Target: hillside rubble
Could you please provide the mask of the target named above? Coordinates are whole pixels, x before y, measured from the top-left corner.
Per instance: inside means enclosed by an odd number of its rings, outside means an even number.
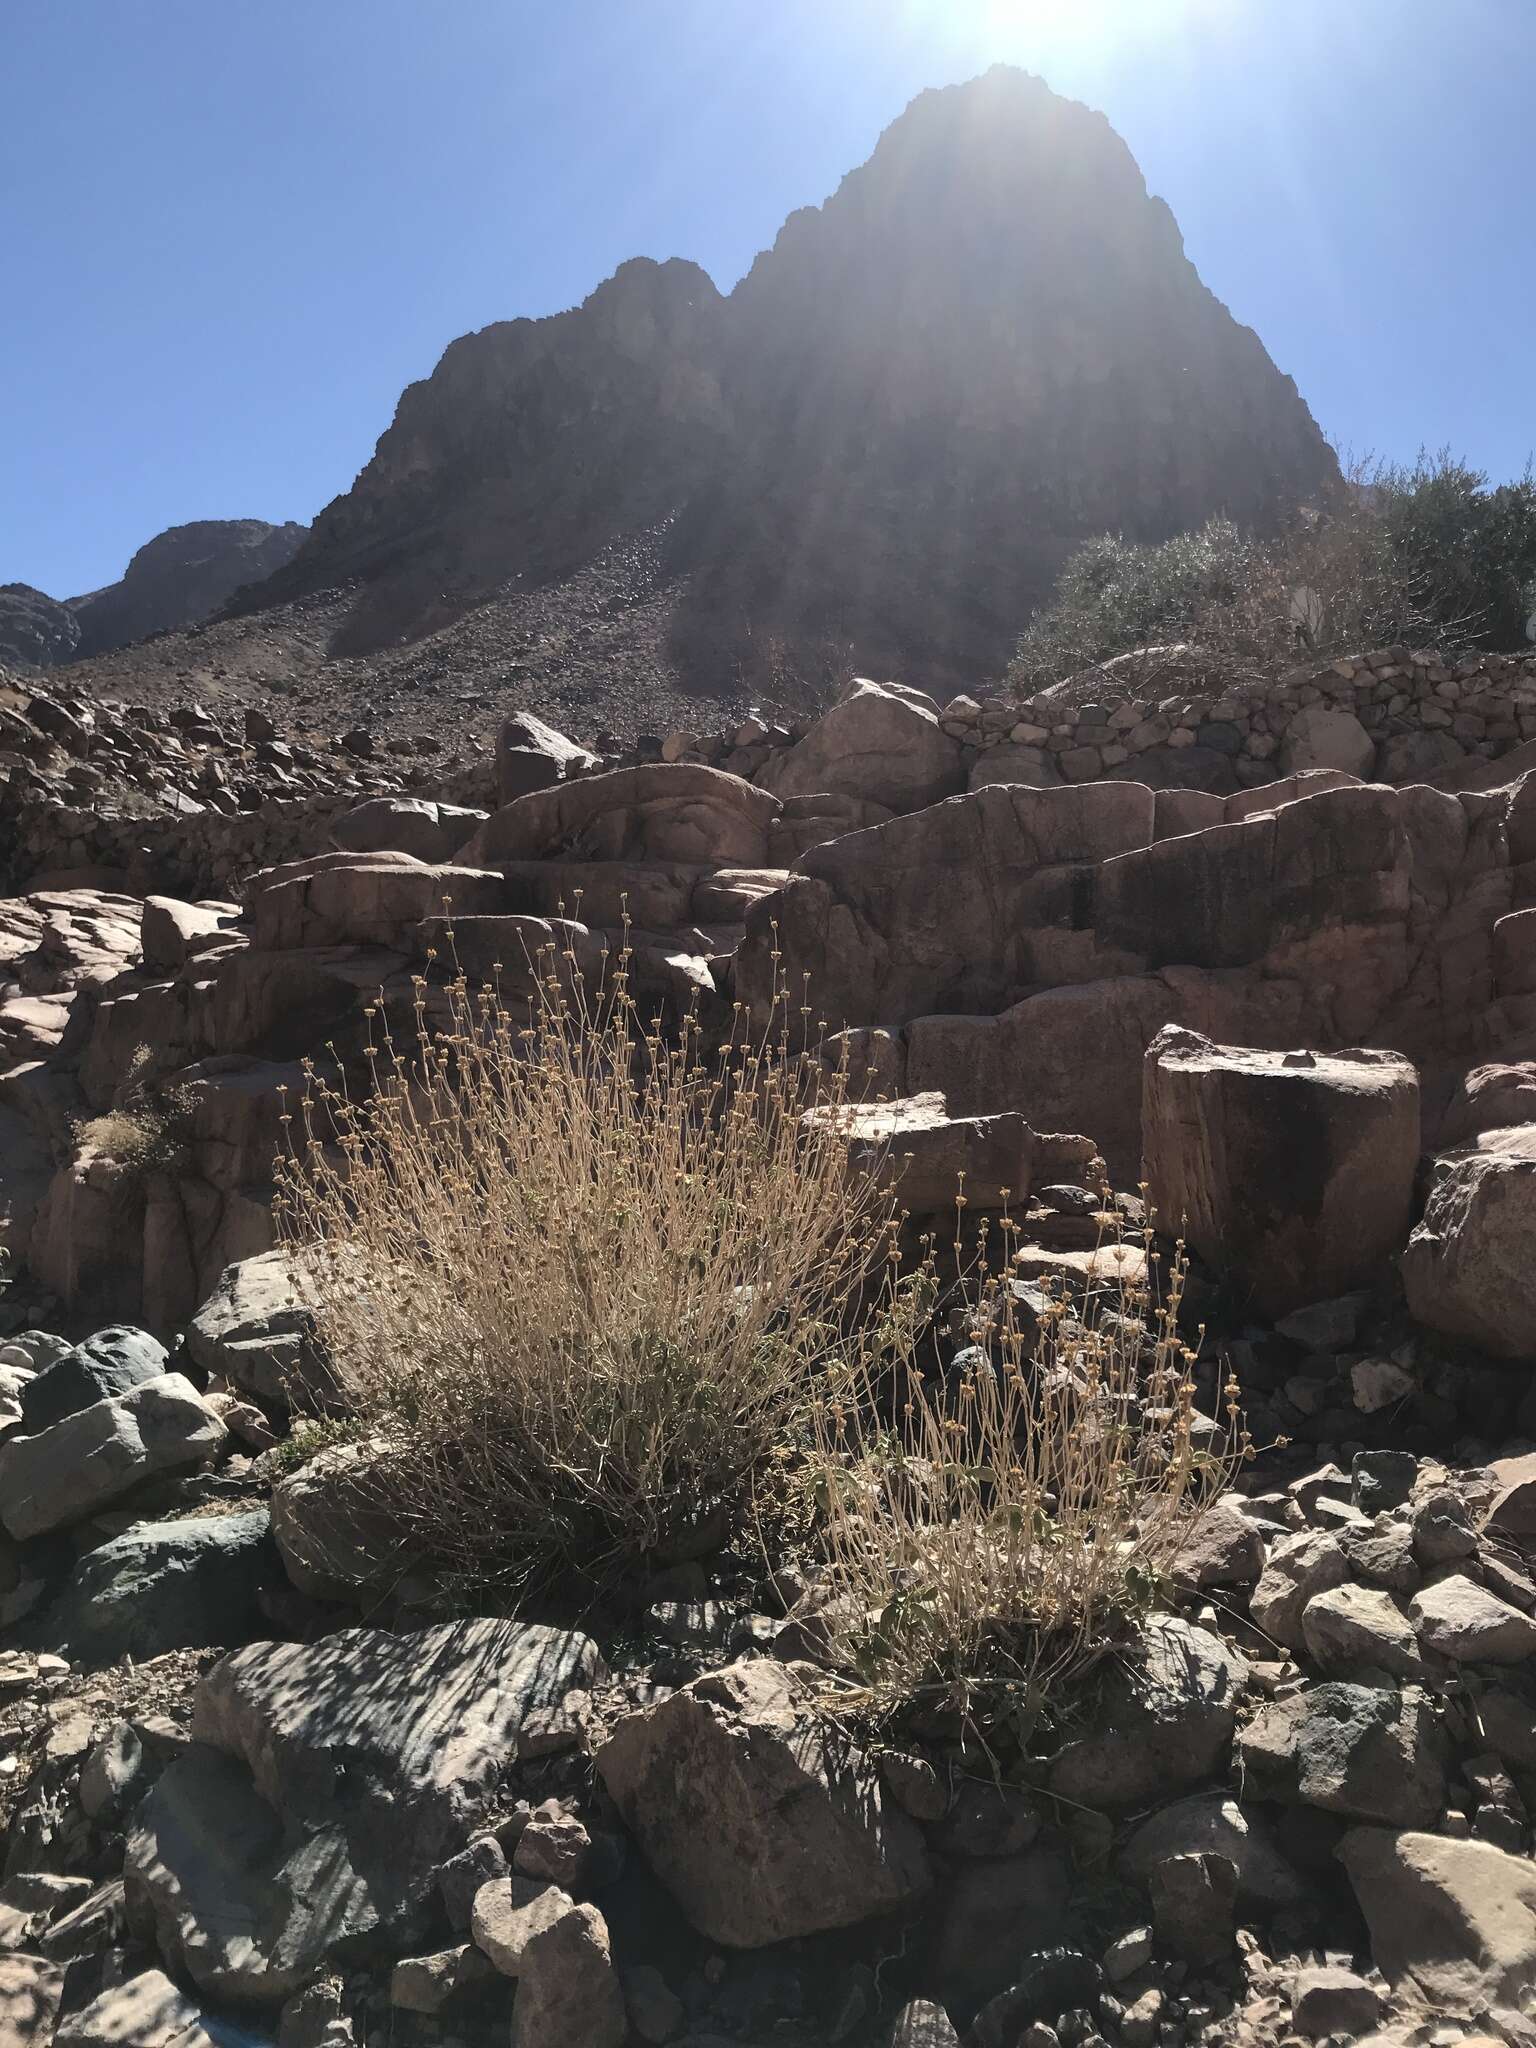
[[[599,755],[523,721],[478,765],[480,804],[453,778],[354,784],[301,816],[307,840],[200,900],[142,888],[144,867],[28,889],[0,903],[0,1188],[15,1273],[0,1303],[0,2028],[21,2042],[357,2044],[806,2048],[1263,2048],[1350,2040],[1527,2047],[1536,2008],[1536,1268],[1532,778],[1462,793],[1307,768],[1238,796],[1115,780],[965,785],[964,746],[920,692],[865,684],[800,731],[736,730],[717,760]],[[1257,1446],[1177,1560],[1159,1604],[1109,1646],[1086,1687],[997,1759],[941,1710],[890,1736],[832,1712],[826,1589],[797,1563],[764,1582],[717,1535],[657,1567],[628,1605],[576,1614],[457,1612],[442,1571],[348,1483],[366,1454],[271,1223],[272,1166],[306,1062],[356,1077],[372,1030],[443,1010],[451,956],[521,1005],[547,940],[591,972],[627,942],[636,997],[664,1032],[773,1010],[777,953],[811,974],[812,1011],[872,1097],[846,1123],[852,1172],[897,1158],[914,1228],[943,1216],[961,1172],[974,1215],[1013,1215],[1009,1281],[1022,1302],[1095,1300],[1146,1251],[1143,1220],[1180,1228],[1193,1260],[1185,1321],[1201,1441],[1220,1440],[1230,1375]],[[134,1156],[123,1126],[152,1113],[164,1149]],[[54,774],[54,757],[16,750],[29,778]]]

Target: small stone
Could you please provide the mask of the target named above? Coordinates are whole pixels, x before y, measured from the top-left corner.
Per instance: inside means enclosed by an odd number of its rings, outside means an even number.
[[[482,1889],[493,1881],[507,1877],[507,1862],[502,1846],[495,1836],[487,1834],[474,1839],[461,1851],[442,1865],[438,1873],[438,1886],[450,1927],[456,1932],[466,1932],[470,1929],[475,1900]]]
[[[592,1841],[585,1826],[573,1816],[543,1817],[536,1815],[523,1831],[511,1858],[513,1872],[523,1876],[570,1888],[578,1886],[584,1874]]]
[[[1342,1968],[1323,1966],[1301,1970],[1296,1978],[1292,1993],[1293,2021],[1301,2032],[1315,2039],[1332,2035],[1356,2036],[1370,2032],[1378,2022],[1381,2000],[1375,1988],[1353,1972]]]
[[[943,1819],[948,1806],[948,1797],[943,1783],[933,1765],[920,1757],[894,1752],[882,1755],[880,1762],[881,1780],[900,1805],[917,1820],[931,1823]]]
[[[1388,1593],[1348,1583],[1316,1596],[1303,1611],[1302,1626],[1307,1649],[1326,1676],[1337,1677],[1362,1668],[1372,1668],[1405,1678],[1421,1677],[1424,1665],[1413,1623]]]
[[[1354,1502],[1364,1513],[1371,1516],[1403,1505],[1410,1498],[1418,1473],[1419,1462],[1414,1453],[1389,1449],[1357,1453],[1352,1462],[1351,1471]]]
[[[519,1977],[526,1945],[539,1930],[553,1923],[574,1903],[568,1894],[556,1886],[542,1884],[516,1874],[509,1879],[494,1880],[483,1887],[474,1900],[471,1927],[473,1941],[503,1976]]]
[[[457,1994],[496,1981],[499,1973],[480,1948],[466,1944],[425,1956],[404,1959],[396,1963],[390,1977],[389,2001],[394,2008],[427,2014],[437,2013]]]
[[[1477,1537],[1466,1505],[1459,1494],[1445,1487],[1418,1501],[1412,1516],[1413,1548],[1416,1561],[1425,1566],[1456,1561],[1474,1554],[1477,1547]]]
[[[621,1982],[630,2023],[634,2032],[646,2043],[663,2044],[672,2039],[684,2022],[685,2008],[681,1999],[670,1989],[660,1970],[650,1965],[639,1965],[623,1973]],[[920,2035],[914,2038],[914,2048],[927,2048]]]
[[[1151,1962],[1154,1952],[1153,1934],[1150,1927],[1138,1927],[1120,1936],[1104,1954],[1103,1963],[1105,1974],[1111,1983],[1118,1984],[1142,1970]]]
[[[1410,1373],[1390,1359],[1366,1358],[1355,1361],[1350,1368],[1351,1396],[1353,1405],[1361,1414],[1372,1415],[1397,1406],[1411,1398],[1416,1391],[1416,1382]]]

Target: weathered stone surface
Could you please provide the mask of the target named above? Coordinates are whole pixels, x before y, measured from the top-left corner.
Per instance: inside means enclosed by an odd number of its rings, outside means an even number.
[[[593,1681],[602,1667],[589,1639],[545,1628],[479,1620],[398,1636],[353,1629],[311,1645],[256,1643],[216,1665],[199,1688],[193,1725],[199,1744],[169,1766],[134,1819],[124,1864],[132,1906],[154,1930],[165,1957],[208,1993],[263,2004],[279,2003],[337,1950],[381,1932],[408,1940],[430,1902],[440,1866],[463,1849],[485,1822],[523,1715]]]
[[[1313,2039],[1336,2035],[1352,2037],[1371,2033],[1380,2015],[1381,1998],[1377,1990],[1354,1972],[1335,1966],[1321,1965],[1299,1970],[1292,1989],[1292,2014],[1295,2027]]]
[[[1301,1629],[1310,1657],[1326,1675],[1341,1677],[1368,1667],[1406,1678],[1422,1676],[1423,1664],[1413,1623],[1389,1593],[1346,1583],[1313,1596],[1301,1613]]]
[[[165,1973],[151,1969],[112,1984],[83,2006],[66,2014],[53,2037],[55,2048],[259,2048],[263,2037],[255,2030],[224,2018],[207,2016],[195,2002],[185,1996]]]
[[[1299,1653],[1306,1649],[1302,1618],[1305,1609],[1314,1596],[1344,1583],[1350,1574],[1338,1540],[1329,1532],[1308,1530],[1277,1540],[1269,1549],[1265,1567],[1251,1598],[1250,1611],[1254,1621],[1273,1641]]]
[[[1196,1852],[1214,1852],[1231,1860],[1238,1871],[1238,1898],[1263,1914],[1299,1904],[1306,1896],[1306,1885],[1272,1842],[1266,1822],[1257,1811],[1247,1811],[1225,1791],[1198,1793],[1159,1809],[1138,1825],[1119,1854],[1118,1867],[1128,1881],[1145,1886],[1155,1863],[1165,1856]]]
[[[833,1123],[847,1141],[850,1170],[874,1175],[898,1188],[900,1205],[916,1216],[953,1213],[958,1194],[974,1209],[1001,1208],[1006,1189],[1011,1206],[1021,1207],[1031,1182],[1034,1134],[1021,1115],[1011,1114],[966,1119],[949,1117],[942,1094],[933,1092],[888,1102],[849,1105],[839,1110],[811,1110],[805,1120],[823,1128]]]
[[[145,898],[141,931],[145,964],[175,972],[185,965],[189,955],[233,926],[237,914],[233,906],[189,903],[163,896],[152,895]]]
[[[331,828],[331,838],[339,850],[354,852],[399,851],[430,864],[450,862],[488,814],[483,811],[409,797],[377,797],[344,814]]]
[[[622,2048],[628,2034],[628,2020],[620,1982],[612,1964],[607,1925],[597,1906],[587,1903],[569,1905],[559,1916],[532,1934],[523,1950],[518,1991],[513,2010],[512,2048]]]
[[[210,1297],[201,1305],[187,1332],[187,1347],[194,1361],[207,1372],[220,1374],[264,1400],[305,1409],[336,1405],[339,1391],[314,1334],[314,1318],[284,1250],[277,1249],[227,1265]]]
[[[911,696],[862,679],[853,683],[841,702],[824,714],[797,745],[772,757],[761,775],[765,786],[784,798],[825,791],[875,801],[898,813],[914,812],[959,792],[964,786],[963,748],[942,730],[937,715]]]
[[[993,786],[810,850],[781,894],[748,912],[746,938],[738,958],[738,988],[756,1012],[773,998],[773,947],[810,978],[812,1002],[833,1025],[887,1023],[939,1011],[984,1012],[999,1009],[1035,986],[1119,972],[1139,964],[1139,956],[1102,951],[1087,916],[1095,869],[1109,854],[1149,843],[1153,824],[1151,792],[1134,784],[1097,784],[1055,789]]]
[[[276,1575],[268,1510],[264,1505],[242,1513],[140,1523],[84,1555],[42,1624],[50,1647],[87,1666],[119,1662],[126,1655],[141,1663],[175,1648],[238,1643],[261,1631],[262,1621],[257,1595],[265,1578]]]
[[[1491,2004],[1517,2006],[1536,1983],[1536,1865],[1483,1843],[1418,1832],[1360,1828],[1347,1833],[1338,1850],[1370,1930],[1374,1959],[1387,1978],[1462,2016]]]
[[[288,1577],[299,1590],[318,1600],[355,1603],[385,1596],[417,1559],[408,1533],[368,1483],[373,1449],[367,1441],[332,1444],[278,1480],[272,1491],[272,1535]]]
[[[1491,1131],[1469,1149],[1439,1159],[1423,1214],[1401,1258],[1402,1276],[1410,1310],[1423,1324],[1505,1358],[1536,1358],[1536,1172],[1536,1124]]]
[[[1446,1797],[1442,1739],[1424,1693],[1416,1687],[1391,1690],[1330,1681],[1272,1704],[1257,1716],[1237,1737],[1236,1751],[1250,1796],[1300,1803],[1360,1820],[1404,1827],[1425,1826],[1437,1821]]]
[[[63,1987],[64,1971],[57,1965],[27,1954],[0,1954],[0,2048],[40,2048],[54,2039],[53,2030]]]
[[[1252,1520],[1219,1503],[1202,1516],[1174,1562],[1174,1573],[1181,1582],[1200,1588],[1255,1585],[1264,1570],[1266,1552],[1263,1535]]]
[[[738,777],[703,765],[654,763],[587,776],[521,797],[494,813],[462,850],[460,860],[471,865],[494,867],[557,855],[590,861],[692,863],[716,867],[767,867],[767,830],[780,811],[777,797]]]
[[[504,877],[466,859],[457,864],[426,864],[400,852],[323,854],[253,875],[249,887],[252,946],[262,952],[351,945],[402,946],[423,918],[443,914],[446,905],[467,914],[490,914],[507,907]]]
[[[1137,1640],[1108,1671],[1092,1729],[1062,1746],[1051,1763],[1048,1785],[1053,1793],[1083,1806],[1110,1810],[1136,1806],[1200,1782],[1220,1769],[1233,1735],[1237,1701],[1249,1678],[1246,1662],[1211,1632],[1175,1618],[1158,1616],[1144,1626]]]
[[[960,2037],[944,2008],[921,1999],[906,2004],[897,2015],[890,2038],[889,2048],[960,2048]]]
[[[926,1890],[931,1879],[922,1839],[914,1823],[885,1796],[874,1768],[815,1722],[804,1687],[782,1665],[763,1659],[738,1663],[697,1680],[664,1702],[623,1719],[594,1751],[598,1771],[647,1860],[701,1932],[733,1947],[751,1948],[828,1928],[847,1926],[907,1904]]]
[[[116,1500],[149,1476],[196,1467],[222,1448],[228,1436],[223,1424],[181,1374],[164,1373],[131,1386],[124,1394],[80,1410],[34,1436],[13,1433],[0,1440],[0,1518],[12,1536],[25,1537],[68,1526]]]
[[[496,1974],[488,1958],[472,1945],[466,1944],[397,1962],[390,1975],[389,2003],[398,2010],[430,2014],[439,2013],[451,2000],[495,1981]]]
[[[1152,1866],[1148,1884],[1159,1947],[1195,1967],[1215,1966],[1229,1958],[1233,1949],[1238,1881],[1237,1865],[1219,1852],[1192,1851],[1160,1857]]]
[[[1424,1645],[1456,1661],[1515,1664],[1536,1656],[1536,1620],[1500,1598],[1468,1576],[1457,1573],[1438,1580],[1414,1595],[1410,1609]]]
[[[1264,1312],[1279,1313],[1360,1284],[1402,1243],[1409,1221],[1419,1140],[1418,1081],[1412,1064],[1392,1053],[1277,1054],[1215,1044],[1198,1034],[1170,1026],[1147,1047],[1143,1104],[1143,1146],[1152,1204],[1167,1229],[1181,1232],[1203,1257],[1231,1274]]]

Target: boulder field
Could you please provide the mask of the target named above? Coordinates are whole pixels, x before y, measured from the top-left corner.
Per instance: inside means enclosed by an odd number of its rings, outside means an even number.
[[[0,1312],[0,2041],[77,2048],[276,2042],[282,2048],[800,2044],[800,2048],[1264,2048],[1287,2041],[1530,2042],[1536,1968],[1536,778],[1470,792],[1369,783],[1331,766],[1225,795],[1118,779],[965,785],[960,742],[920,693],[865,683],[737,773],[695,758],[605,763],[528,717],[506,733],[495,807],[384,792],[335,815],[329,835],[197,899],[118,874],[45,876],[0,904],[0,1205],[12,1280]],[[1087,1693],[1002,1781],[938,1713],[884,1742],[833,1717],[815,1583],[752,1584],[726,1550],[660,1569],[629,1619],[449,1612],[431,1562],[352,1490],[343,1398],[271,1228],[272,1164],[308,1060],[356,1074],[371,1030],[438,1016],[454,966],[526,1004],[544,947],[595,974],[627,942],[636,996],[664,1025],[808,1022],[868,1096],[844,1118],[850,1173],[894,1170],[916,1231],[946,1213],[962,1176],[972,1214],[1015,1219],[1009,1254],[1021,1302],[1048,1283],[1078,1303],[1107,1286],[1106,1227],[1142,1262],[1186,1244],[1189,1377],[1208,1434],[1235,1378],[1260,1456],[1238,1474]]]

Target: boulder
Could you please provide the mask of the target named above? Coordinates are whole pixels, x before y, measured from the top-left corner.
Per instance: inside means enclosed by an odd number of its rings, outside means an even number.
[[[1468,1149],[1438,1158],[1423,1215],[1410,1237],[1400,1264],[1410,1312],[1425,1326],[1504,1358],[1536,1359],[1536,1124],[1491,1131]]]
[[[165,1373],[142,1381],[115,1398],[100,1401],[33,1435],[13,1432],[0,1440],[0,1519],[13,1537],[23,1538],[70,1526],[116,1501],[147,1478],[194,1468],[218,1452],[227,1440],[226,1428],[182,1374]]]
[[[938,1011],[974,1014],[995,1012],[1034,987],[1127,971],[1140,965],[1140,954],[1103,950],[1092,926],[1096,870],[1108,856],[1151,841],[1153,793],[1137,785],[1101,783],[1041,790],[1005,785],[988,787],[807,851],[783,891],[748,911],[746,937],[737,958],[737,989],[756,1014],[766,1015],[776,987],[775,949],[795,974],[809,974],[812,1005],[833,1025],[888,1024]]]
[[[439,1868],[485,1828],[524,1716],[594,1682],[603,1670],[594,1644],[578,1634],[499,1621],[471,1621],[395,1636],[358,1628],[310,1644],[256,1643],[221,1661],[202,1680],[195,1703],[192,1748],[170,1764],[136,1814],[126,1843],[125,1878],[135,1924],[152,1929],[165,1959],[210,1996],[277,2006],[330,1959],[372,1939],[403,1944],[426,1931]]]
[[[954,1214],[957,1195],[963,1194],[969,1208],[987,1210],[1009,1205],[1021,1209],[1030,1185],[1034,1134],[1021,1115],[1007,1113],[983,1118],[950,1118],[942,1094],[933,1092],[897,1100],[807,1111],[805,1121],[820,1128],[834,1125],[847,1144],[850,1170],[857,1174],[874,1174],[898,1187],[900,1205],[914,1215]]]
[[[502,875],[472,864],[428,864],[403,853],[383,851],[369,854],[329,853],[258,872],[248,883],[252,947],[262,953],[356,945],[402,948],[423,918],[444,914],[445,906],[466,914],[487,914],[506,908],[506,885]]]
[[[1419,1143],[1419,1084],[1412,1064],[1392,1052],[1277,1053],[1217,1044],[1197,1033],[1169,1026],[1147,1048],[1143,1092],[1143,1151],[1150,1202],[1166,1231],[1182,1235],[1207,1262],[1232,1276],[1262,1313],[1276,1315],[1366,1283],[1408,1234]]]
[[[1536,1983],[1536,1868],[1528,1858],[1512,1855],[1484,1843],[1420,1832],[1358,1827],[1345,1835],[1338,1851],[1368,1925],[1375,1963],[1392,1983],[1457,2015],[1469,2015],[1490,2006],[1520,2007]]]
[[[925,1893],[932,1881],[921,1835],[912,1820],[887,1798],[875,1767],[818,1722],[807,1686],[774,1660],[758,1659],[732,1664],[619,1721],[595,1751],[596,1768],[649,1863],[700,1932],[731,1947],[753,1948],[893,1912]]]
[[[21,1391],[22,1428],[28,1435],[36,1434],[97,1403],[127,1392],[133,1386],[166,1373],[168,1356],[165,1346],[144,1330],[128,1326],[114,1326],[97,1332],[41,1371]]]
[[[259,1590],[275,1573],[268,1509],[263,1505],[244,1512],[140,1523],[86,1553],[47,1613],[44,1628],[50,1648],[89,1668],[117,1663],[128,1657],[143,1663],[173,1649],[239,1643],[262,1629]]]
[[[1091,1727],[1059,1748],[1048,1771],[1049,1791],[1074,1804],[1109,1811],[1145,1805],[1172,1792],[1189,1788],[1222,1771],[1235,1726],[1237,1703],[1250,1675],[1245,1660],[1209,1630],[1167,1615],[1146,1622],[1135,1642],[1108,1668]]]
[[[12,1952],[0,1954],[0,2043],[6,2048],[30,2048],[54,2041],[54,2025],[63,1990],[64,1972],[60,1966],[31,1955]]]
[[[1452,1147],[1468,1144],[1487,1131],[1536,1123],[1536,1061],[1509,1063],[1488,1063],[1469,1070],[1456,1090],[1440,1124],[1439,1137],[1442,1146]]]
[[[967,779],[970,791],[997,784],[1007,784],[1037,788],[1059,787],[1064,780],[1055,755],[1039,747],[1025,744],[1006,743],[985,750],[975,756]]]
[[[205,943],[221,936],[234,923],[238,913],[234,905],[192,904],[168,897],[152,895],[145,898],[141,930],[145,965],[175,973],[185,966],[190,954],[200,951]]]
[[[888,806],[855,796],[818,792],[784,798],[780,815],[769,823],[768,834],[769,865],[788,870],[811,847],[829,842],[887,820],[894,814]]]
[[[1368,779],[1375,762],[1376,746],[1369,733],[1351,712],[1316,703],[1299,710],[1286,727],[1280,751],[1280,764],[1285,775],[1311,770],[1331,769]]]
[[[521,1973],[524,1951],[533,1935],[562,1915],[573,1903],[568,1892],[547,1881],[515,1874],[494,1878],[478,1889],[472,1904],[470,1925],[474,1944],[504,1977],[517,1978]]]
[[[1238,1899],[1262,1915],[1302,1904],[1308,1887],[1276,1847],[1261,1813],[1243,1807],[1226,1791],[1197,1793],[1161,1808],[1138,1824],[1119,1854],[1118,1869],[1127,1881],[1145,1887],[1154,1866],[1165,1857],[1197,1852],[1218,1854],[1230,1860],[1238,1871]]]
[[[450,862],[488,813],[415,798],[381,796],[370,800],[345,813],[331,827],[332,842],[341,851],[364,853],[383,851],[401,851],[429,864]]]
[[[265,2048],[262,2032],[225,2018],[206,2015],[165,1973],[151,1968],[106,1984],[94,1997],[65,2013],[52,2037],[54,2048]]]
[[[760,774],[764,786],[783,798],[825,791],[877,802],[897,813],[914,812],[959,792],[965,784],[964,748],[942,730],[937,712],[914,696],[868,681],[855,681],[841,701],[820,717],[799,743],[770,757]]]
[[[187,1348],[194,1362],[209,1374],[218,1374],[266,1402],[308,1410],[332,1408],[339,1403],[339,1390],[315,1336],[313,1315],[285,1252],[279,1248],[228,1265],[187,1330]]]
[[[504,806],[527,794],[542,790],[598,766],[598,757],[529,712],[521,712],[506,719],[498,731],[496,746],[496,773],[498,802]]]
[[[461,851],[463,862],[495,868],[555,856],[581,861],[695,864],[710,867],[763,867],[768,865],[767,830],[781,808],[776,797],[737,776],[699,764],[650,763],[589,776],[518,798],[493,814]]]
[[[1358,1820],[1402,1827],[1420,1827],[1436,1823],[1444,1805],[1446,1785],[1442,1738],[1428,1701],[1420,1688],[1390,1689],[1328,1681],[1267,1706],[1237,1737],[1236,1752],[1250,1797],[1315,1807]]]

